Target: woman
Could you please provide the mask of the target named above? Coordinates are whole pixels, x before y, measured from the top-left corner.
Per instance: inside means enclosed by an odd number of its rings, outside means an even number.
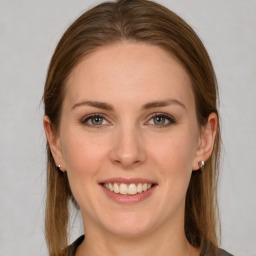
[[[206,51],[200,40],[190,26],[174,13],[160,5],[150,1],[140,0],[123,0],[103,3],[86,12],[71,25],[60,40],[51,61],[45,85],[44,98],[45,107],[44,126],[47,138],[48,164],[47,171],[46,237],[50,255],[74,255],[78,256],[115,255],[194,255],[231,255],[218,248],[217,230],[217,187],[220,139],[218,111],[216,106],[217,88],[213,67]],[[70,199],[81,210],[85,235],[79,238],[71,246],[67,247],[68,203]]]

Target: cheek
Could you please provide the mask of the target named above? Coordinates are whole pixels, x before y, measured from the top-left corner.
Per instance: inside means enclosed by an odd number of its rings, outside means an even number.
[[[95,188],[97,186],[97,180],[102,166],[105,166],[104,162],[106,157],[106,140],[102,139],[97,139],[92,136],[85,136],[84,132],[75,131],[69,132],[66,128],[65,134],[62,141],[62,150],[63,156],[67,171],[70,186],[73,194],[77,201],[80,206],[87,208],[93,208],[93,202],[91,201],[91,197],[85,197],[85,190],[86,194],[90,195],[94,194]],[[100,197],[96,200],[100,201]],[[97,195],[95,195],[94,198],[95,200]]]
[[[162,139],[162,141],[158,141],[158,143],[153,145],[154,151],[153,149],[151,154],[155,156],[154,158],[163,166],[166,171],[177,172],[181,172],[183,171],[188,172],[192,171],[192,165],[195,154],[196,145],[195,140],[188,132],[187,136],[181,134],[180,136],[177,132],[174,136],[170,136]]]
[[[196,146],[195,141],[195,136],[192,136],[191,133],[185,132],[187,133],[175,133],[175,136],[170,136],[155,144],[154,148],[151,152],[151,158],[154,162],[153,164],[158,167],[162,182],[166,184],[166,193],[170,193],[178,195],[184,197],[189,183],[192,171],[193,159],[194,159]]]
[[[106,153],[106,143],[104,138],[100,139],[96,139],[92,136],[89,136],[83,132],[69,132],[67,131],[63,137],[62,145],[62,149],[63,157],[65,162],[66,168],[69,172],[75,175],[92,175],[97,172],[98,168],[102,162]]]

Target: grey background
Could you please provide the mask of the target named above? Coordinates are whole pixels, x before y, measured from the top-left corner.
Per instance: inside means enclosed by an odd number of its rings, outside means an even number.
[[[49,61],[57,42],[68,25],[87,8],[101,1],[63,0],[46,0],[42,1],[28,0],[0,0],[0,256],[46,255],[46,249],[43,230],[43,222],[45,191],[45,141],[42,125],[43,108],[40,104],[47,69]],[[256,161],[256,65],[256,0],[199,0],[195,1],[185,0],[160,0],[160,2],[183,17],[195,30],[199,35],[207,48],[214,64],[220,88],[221,102],[221,114],[224,150],[220,188],[220,208],[222,224],[222,247],[238,256],[256,256],[256,173],[255,169]],[[76,238],[81,231],[79,227],[80,223],[78,216],[78,221],[72,223],[74,229],[71,240]]]

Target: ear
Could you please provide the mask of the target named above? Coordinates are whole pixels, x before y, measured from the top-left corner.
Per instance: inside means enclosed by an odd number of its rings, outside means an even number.
[[[202,129],[200,135],[198,146],[195,157],[193,163],[193,170],[197,170],[200,168],[198,164],[201,160],[202,161],[206,162],[209,157],[211,156],[214,144],[216,134],[218,125],[218,118],[216,114],[217,113],[211,113],[208,118],[208,120],[206,124]]]
[[[55,133],[52,129],[51,124],[51,122],[48,116],[44,116],[43,120],[43,124],[45,132],[50,149],[55,162],[56,166],[61,165],[61,169],[62,171],[66,170],[62,153],[61,146],[60,142],[59,135]]]

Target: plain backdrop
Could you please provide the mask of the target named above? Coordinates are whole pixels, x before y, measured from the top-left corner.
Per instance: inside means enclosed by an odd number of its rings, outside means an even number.
[[[45,137],[42,127],[43,105],[40,105],[48,64],[57,42],[69,24],[85,10],[102,1],[74,0],[46,0],[42,1],[30,0],[0,0],[0,256],[18,256],[47,255],[43,229],[45,198]],[[222,247],[237,256],[256,256],[256,102],[256,0],[158,0],[163,4],[181,16],[195,29],[207,48],[214,64],[220,88],[220,105],[222,137],[224,149],[222,161],[220,188],[219,192],[222,227]],[[73,222],[74,231],[70,239],[74,240],[82,231],[79,227],[81,223],[78,214],[78,221]]]

